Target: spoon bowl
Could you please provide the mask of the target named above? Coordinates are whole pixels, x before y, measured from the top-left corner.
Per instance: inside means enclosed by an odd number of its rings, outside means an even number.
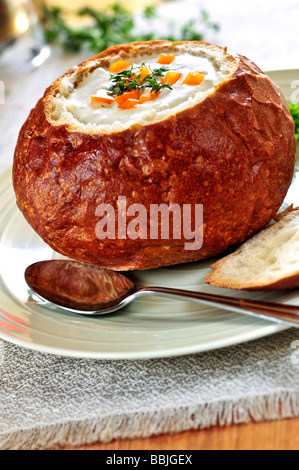
[[[137,289],[134,283],[126,276],[120,273],[75,261],[61,260],[51,260],[36,263],[28,267],[25,272],[25,278],[29,288],[42,299],[67,311],[83,315],[93,315],[98,316],[119,311],[137,298],[146,295],[158,295],[182,300],[183,299],[199,303],[206,306],[214,307],[231,312],[239,313],[282,324],[299,328],[299,307],[297,306],[279,304],[199,292],[156,286]]]
[[[35,263],[28,267],[25,272],[25,279],[28,285],[38,296],[47,301],[62,308],[75,312],[83,314],[101,314],[108,313],[108,310],[114,311],[118,304],[121,304],[128,296],[136,291],[135,285],[126,277],[116,272],[99,268],[95,266],[74,261],[54,260]]]

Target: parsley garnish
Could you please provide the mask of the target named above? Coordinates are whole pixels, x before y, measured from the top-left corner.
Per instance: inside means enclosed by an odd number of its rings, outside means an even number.
[[[299,105],[293,104],[293,103],[289,106],[295,125],[295,136],[297,141],[299,142]]]
[[[126,70],[110,76],[110,80],[113,84],[108,91],[108,95],[114,96],[118,96],[123,94],[123,93],[138,89],[143,90],[146,88],[149,88],[151,93],[156,93],[165,88],[172,90],[172,87],[168,84],[161,84],[158,80],[157,82],[157,77],[164,77],[165,73],[169,70],[167,67],[163,67],[153,70],[148,66],[146,67],[150,70],[151,74],[147,76],[139,83],[141,76],[140,74],[136,76],[136,69],[140,69],[132,67],[128,70]]]

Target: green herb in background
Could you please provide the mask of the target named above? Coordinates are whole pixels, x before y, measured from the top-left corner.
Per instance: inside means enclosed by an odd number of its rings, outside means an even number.
[[[294,104],[292,103],[289,108],[290,108],[291,113],[295,124],[295,131],[296,141],[299,142],[299,105]]]
[[[90,8],[86,8],[82,9],[75,14],[79,17],[85,17],[88,21],[88,26],[70,26],[65,19],[65,12],[58,7],[46,7],[44,11],[43,19],[46,41],[50,43],[54,41],[61,45],[64,49],[74,51],[88,50],[94,52],[99,52],[111,46],[128,42],[152,40],[157,39],[165,39],[174,41],[189,40],[204,40],[204,29],[211,29],[215,31],[219,31],[219,25],[211,21],[209,13],[203,10],[200,12],[200,16],[175,29],[178,31],[173,34],[167,33],[162,37],[156,33],[136,33],[135,27],[134,14],[129,11],[120,3],[116,3],[104,11],[100,11]],[[148,6],[143,11],[143,19],[149,25],[158,17],[156,7],[152,6]],[[165,22],[165,30],[171,31],[173,24]]]

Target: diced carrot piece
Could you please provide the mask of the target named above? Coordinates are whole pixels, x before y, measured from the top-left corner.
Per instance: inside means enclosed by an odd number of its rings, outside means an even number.
[[[92,95],[91,98],[91,104],[99,104],[104,105],[104,104],[108,105],[112,105],[114,103],[115,99],[115,98],[106,94],[101,94],[103,95]]]
[[[116,97],[115,100],[119,106],[127,100],[130,99],[139,100],[140,94],[140,90],[138,89],[136,90],[131,90],[130,92],[126,92]]]
[[[200,85],[205,77],[205,75],[204,75],[198,71],[194,72],[190,72],[186,77],[182,83],[183,84],[189,85],[192,86]]]
[[[148,101],[156,100],[159,97],[160,93],[161,92],[150,92],[150,90],[149,90],[145,92],[140,96],[140,103],[144,103]]]
[[[122,109],[128,109],[136,107],[136,105],[140,104],[140,101],[135,99],[127,99],[127,100],[120,104],[119,107]]]
[[[141,66],[140,71],[140,76],[141,74],[140,81],[143,81],[147,76],[151,75],[151,73],[147,67],[145,66]]]
[[[162,84],[166,84],[173,85],[181,78],[182,74],[182,73],[171,72],[167,72],[164,78],[162,78],[161,83]]]
[[[147,76],[151,75],[151,73],[147,67],[143,65],[140,68],[139,72],[134,75],[134,78],[137,78],[140,74],[140,79],[138,81],[140,84]]]
[[[157,63],[167,65],[171,63],[175,60],[175,55],[166,55],[162,54],[157,62]]]
[[[109,71],[110,73],[114,73],[115,74],[123,71],[128,68],[133,64],[131,63],[126,61],[120,60],[110,66]]]

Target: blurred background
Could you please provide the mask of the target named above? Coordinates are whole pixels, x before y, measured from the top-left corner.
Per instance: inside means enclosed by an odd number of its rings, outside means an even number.
[[[157,39],[187,40],[202,39],[225,46],[235,51],[248,56],[263,68],[276,68],[299,67],[299,36],[297,32],[299,21],[299,0],[249,0],[240,2],[239,0],[195,0],[116,0],[89,0],[12,0],[0,0],[0,76],[10,76],[23,71],[22,65],[39,66],[50,56],[50,48],[60,47],[65,52],[76,52],[83,58],[92,55],[113,44],[134,40]]]
[[[50,6],[56,6],[70,8],[75,9],[79,9],[83,7],[90,6],[90,7],[103,9],[112,4],[111,0],[72,0],[71,2],[66,0],[32,0],[39,12],[40,12],[43,7],[44,2],[45,3]],[[144,5],[148,5],[157,4],[159,0],[126,0],[122,3],[128,8],[134,10],[141,9]]]
[[[299,0],[180,0],[123,0],[116,4],[113,0],[0,0],[0,127],[1,131],[0,170],[11,162],[18,132],[30,110],[49,85],[69,68],[113,44],[145,39],[202,40],[223,46],[250,58],[265,71],[281,69],[299,69]]]

